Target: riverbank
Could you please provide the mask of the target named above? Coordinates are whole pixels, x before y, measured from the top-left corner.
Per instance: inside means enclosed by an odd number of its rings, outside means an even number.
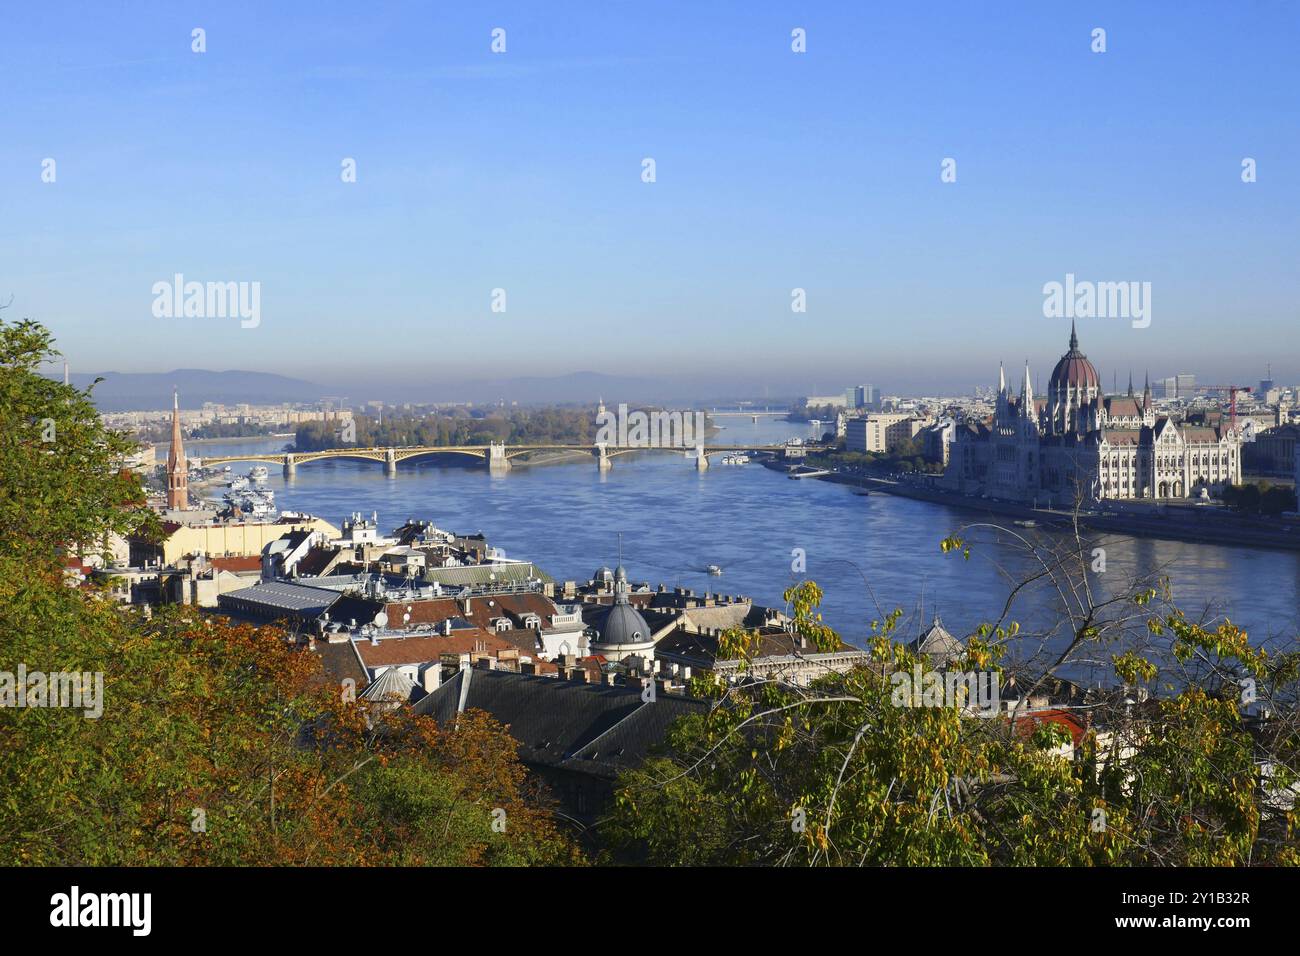
[[[1036,508],[1018,503],[965,495],[918,483],[832,473],[817,479],[861,487],[873,491],[941,504],[990,518],[1011,518],[1015,520],[1028,520],[1061,530],[1069,529],[1077,518],[1079,526],[1091,531],[1200,543],[1300,551],[1300,526],[1193,505],[1117,505],[1132,509],[1119,513],[1089,511],[1077,513],[1063,510]],[[1139,509],[1147,509],[1151,512],[1144,514]]]
[[[184,439],[184,446],[187,450],[194,447],[226,444],[243,443],[270,442],[279,439],[291,439],[295,437],[295,433],[290,432],[278,434],[249,436],[232,436],[198,439],[188,438]],[[152,443],[156,449],[170,449],[170,439]]]

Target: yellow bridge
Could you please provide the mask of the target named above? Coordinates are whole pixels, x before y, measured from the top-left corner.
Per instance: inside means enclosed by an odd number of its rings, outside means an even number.
[[[493,472],[508,471],[511,459],[533,452],[566,452],[590,455],[602,470],[610,468],[612,457],[635,452],[664,451],[682,454],[693,461],[698,470],[708,469],[708,456],[748,451],[776,453],[786,457],[802,457],[805,451],[819,450],[820,445],[697,445],[693,448],[681,446],[627,446],[571,444],[538,444],[510,445],[494,443],[485,445],[388,447],[350,447],[299,452],[260,454],[197,456],[204,467],[233,462],[274,462],[282,465],[286,477],[294,475],[298,465],[321,460],[346,458],[368,460],[383,463],[388,474],[396,473],[398,462],[414,458],[438,455],[460,455],[484,460]]]

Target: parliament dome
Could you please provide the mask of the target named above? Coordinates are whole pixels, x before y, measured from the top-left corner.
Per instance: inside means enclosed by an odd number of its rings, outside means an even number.
[[[1095,367],[1079,349],[1077,336],[1073,324],[1068,352],[1063,355],[1054,368],[1049,381],[1049,394],[1054,394],[1067,389],[1082,390],[1090,389],[1099,391],[1101,387],[1100,379]]]

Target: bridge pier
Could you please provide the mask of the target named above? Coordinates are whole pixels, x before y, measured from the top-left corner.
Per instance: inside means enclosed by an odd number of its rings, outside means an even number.
[[[293,454],[286,454],[283,463],[283,475],[286,480],[293,479],[296,475],[296,470],[297,466],[295,462]]]
[[[597,460],[598,470],[602,472],[609,471],[612,467],[612,460],[607,453],[606,445],[603,443],[597,443],[593,449],[593,453]]]
[[[696,445],[696,467],[697,471],[706,471],[709,467],[709,462],[703,445]]]
[[[506,453],[504,442],[499,444],[490,442],[488,452],[488,464],[490,475],[505,475],[510,469],[511,465]]]
[[[397,473],[397,463],[396,452],[393,448],[385,451],[385,474],[389,477],[395,477]]]

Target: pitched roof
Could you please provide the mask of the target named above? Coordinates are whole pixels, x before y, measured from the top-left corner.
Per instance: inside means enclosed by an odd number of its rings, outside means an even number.
[[[360,699],[377,703],[408,703],[415,694],[416,684],[396,666],[389,666],[359,695]]]
[[[284,611],[310,616],[322,614],[337,601],[340,595],[335,591],[283,581],[270,581],[229,592],[218,597],[218,602],[224,606],[228,601],[258,605],[267,612]]]
[[[451,631],[450,635],[413,636],[384,638],[376,643],[363,637],[353,642],[361,659],[368,668],[393,665],[414,664],[436,661],[445,653],[456,654],[486,653],[496,657],[500,650],[514,650],[516,645],[495,634],[476,628]]]
[[[1113,417],[1140,417],[1142,412],[1137,400],[1133,398],[1112,396],[1106,398],[1104,404],[1109,415]]]
[[[930,627],[910,645],[911,649],[926,656],[932,664],[947,664],[960,658],[965,652],[965,646],[948,632],[943,626],[937,613]]]
[[[569,681],[510,672],[465,668],[415,705],[415,712],[432,716],[440,723],[449,723],[461,709],[481,709],[503,723],[518,743],[520,758],[527,763],[555,766],[606,778],[613,778],[620,770],[639,764],[654,745],[661,742],[669,724],[682,715],[709,712],[710,701],[660,693],[652,703],[643,702],[639,689]]]

